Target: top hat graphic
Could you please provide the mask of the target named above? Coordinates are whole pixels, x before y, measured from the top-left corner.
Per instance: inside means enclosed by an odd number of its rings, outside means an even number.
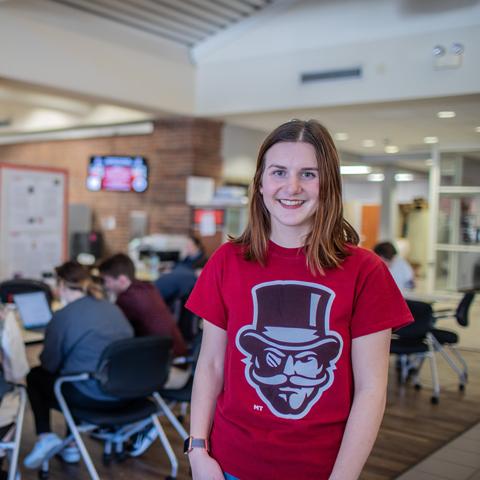
[[[337,355],[340,344],[338,337],[326,332],[326,328],[329,303],[334,294],[328,289],[319,285],[295,281],[278,281],[261,284],[252,289],[252,293],[254,305],[254,318],[252,324],[242,328],[238,340],[239,344],[246,352],[253,353],[257,351],[260,345],[264,348],[266,344],[286,350],[296,351],[315,348],[326,345],[332,346],[332,357]]]

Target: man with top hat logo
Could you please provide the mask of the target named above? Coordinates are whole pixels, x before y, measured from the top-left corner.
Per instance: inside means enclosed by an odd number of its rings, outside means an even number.
[[[329,329],[329,313],[335,295],[333,291],[319,284],[296,281],[275,281],[256,285],[252,290],[254,312],[252,323],[241,328],[236,337],[237,348],[245,355],[245,375],[247,380],[274,415],[282,418],[295,419],[303,418],[317,402],[324,391],[330,387],[334,379],[333,370],[342,350],[343,341],[340,335]]]

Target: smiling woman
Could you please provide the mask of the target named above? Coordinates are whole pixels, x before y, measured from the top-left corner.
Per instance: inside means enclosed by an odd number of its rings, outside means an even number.
[[[318,207],[319,175],[315,151],[311,144],[300,142],[286,142],[273,145],[269,150],[266,155],[264,172],[262,176],[262,185],[260,189],[266,207],[270,213],[271,229],[271,240],[279,245],[287,247],[298,247],[302,246],[310,230],[314,215]]]
[[[197,366],[192,396],[191,433],[187,446],[194,479],[285,479],[354,480],[358,477],[373,445],[384,410],[391,329],[410,323],[411,317],[401,295],[383,262],[373,253],[357,247],[358,235],[343,217],[340,174],[338,156],[329,132],[316,121],[294,120],[278,127],[266,139],[260,149],[251,192],[250,219],[245,232],[218,249],[206,265],[186,305],[205,320],[202,347]]]

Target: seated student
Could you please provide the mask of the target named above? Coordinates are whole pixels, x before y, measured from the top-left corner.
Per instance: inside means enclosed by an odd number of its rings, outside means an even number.
[[[121,310],[116,306],[101,298],[100,290],[94,286],[86,269],[76,262],[67,262],[56,269],[59,296],[65,307],[55,312],[46,330],[43,350],[40,356],[41,366],[33,368],[27,377],[27,390],[35,421],[35,426],[38,439],[33,449],[24,460],[24,465],[28,468],[38,468],[45,457],[57,449],[62,441],[59,436],[51,431],[50,420],[50,409],[56,405],[53,387],[57,375],[95,370],[103,350],[114,341],[133,337],[133,329]],[[108,410],[120,401],[103,393],[94,379],[67,385],[62,389],[69,405]],[[75,445],[70,445],[60,453],[64,461],[71,463],[78,462],[81,457]]]
[[[398,287],[402,291],[412,289],[415,287],[414,274],[413,270],[409,263],[398,254],[396,249],[391,242],[383,242],[376,244],[373,250],[384,262],[387,266]]]
[[[174,301],[189,294],[192,290],[196,282],[197,278],[196,270],[203,268],[207,260],[204,247],[198,237],[190,234],[185,251],[186,255],[181,261],[177,262],[171,271],[160,276],[154,283],[165,301],[171,309]]]
[[[186,354],[186,345],[176,324],[173,316],[153,284],[135,280],[135,268],[131,259],[126,254],[116,254],[100,264],[99,271],[107,291],[116,295],[116,302],[128,319],[133,327],[136,336],[159,335],[170,336],[173,340],[173,356],[181,356]]]
[[[153,284],[135,280],[135,268],[132,260],[126,254],[117,254],[102,262],[99,266],[99,271],[107,291],[116,295],[116,303],[123,311],[131,323],[137,336],[156,335],[165,335],[173,338],[173,356],[180,356],[185,355],[187,351],[186,345],[173,316],[162,297]],[[144,453],[154,441],[157,435],[156,427],[151,424],[133,438],[130,455],[135,457]],[[165,387],[174,389],[183,387],[190,378],[190,371],[172,366]]]
[[[196,282],[197,277],[194,271],[190,268],[182,265],[178,265],[173,268],[173,270],[160,276],[154,283],[161,295],[167,305],[172,308],[174,301],[177,299],[185,296],[191,292]]]
[[[190,235],[188,239],[185,251],[186,255],[183,259],[177,262],[176,266],[180,266],[187,267],[193,270],[199,269],[203,268],[207,260],[204,246],[198,237],[194,235]]]

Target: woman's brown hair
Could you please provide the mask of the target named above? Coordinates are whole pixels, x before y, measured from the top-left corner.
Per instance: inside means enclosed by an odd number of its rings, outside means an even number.
[[[304,248],[309,269],[313,272],[324,273],[324,268],[337,267],[348,254],[346,244],[359,244],[359,236],[351,225],[343,218],[342,189],[338,154],[333,141],[327,129],[315,120],[304,121],[292,120],[277,127],[265,140],[259,150],[254,178],[250,188],[250,207],[248,224],[243,234],[232,241],[243,246],[246,259],[265,264],[271,230],[270,215],[265,205],[260,191],[265,164],[266,153],[275,144],[281,142],[304,142],[312,145],[315,151],[319,170],[319,189],[318,208],[314,217],[312,229],[305,241]]]
[[[69,261],[55,268],[57,279],[63,282],[67,288],[84,292],[86,294],[99,299],[103,297],[103,293],[100,287],[94,283],[87,269],[76,261]]]

